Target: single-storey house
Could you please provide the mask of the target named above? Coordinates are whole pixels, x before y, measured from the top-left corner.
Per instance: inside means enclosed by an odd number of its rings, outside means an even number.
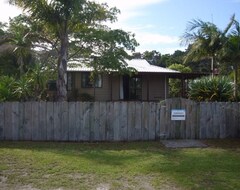
[[[137,72],[137,74],[131,77],[127,75],[121,75],[116,72],[111,72],[111,74],[100,74],[96,77],[93,83],[90,77],[93,69],[85,66],[79,63],[76,66],[67,68],[67,75],[68,85],[67,83],[68,95],[69,97],[76,96],[83,94],[88,94],[93,97],[94,97],[95,101],[137,101],[157,101],[162,100],[168,98],[168,81],[171,76],[175,76],[181,73],[180,72],[166,68],[161,67],[157,66],[151,65],[144,59],[133,59],[126,61],[128,66],[134,68]]]

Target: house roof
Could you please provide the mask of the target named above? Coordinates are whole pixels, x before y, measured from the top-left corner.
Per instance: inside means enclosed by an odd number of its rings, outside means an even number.
[[[131,60],[126,60],[128,67],[132,67],[132,68],[136,69],[137,72],[146,73],[179,73],[181,72],[170,69],[157,66],[149,64],[145,59],[133,59]],[[67,71],[76,71],[85,72],[89,72],[93,71],[93,68],[85,66],[87,65],[83,63],[82,62],[81,64],[79,60],[72,60],[74,61],[70,61],[67,68]]]
[[[128,61],[127,62],[128,66],[131,67],[135,68],[138,72],[142,72],[159,73],[179,73],[179,71],[177,71],[170,69],[157,66],[149,64],[145,59],[133,59]]]

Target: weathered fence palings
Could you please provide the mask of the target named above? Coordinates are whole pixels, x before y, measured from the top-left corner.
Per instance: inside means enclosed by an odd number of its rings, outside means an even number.
[[[168,99],[160,103],[152,102],[12,102],[0,103],[0,140],[21,140],[44,141],[127,141],[146,140],[169,139],[194,139],[217,138],[227,138],[231,137],[235,138],[240,136],[240,128],[239,124],[240,110],[239,103],[198,103],[185,99],[176,98],[178,99]],[[184,109],[186,112],[186,120],[182,121],[171,121],[171,109]]]
[[[157,115],[156,103],[126,102],[21,102],[9,102],[0,104],[0,140],[21,140],[44,141],[122,141],[145,140],[154,140],[155,138],[156,123],[159,123]],[[146,114],[143,120],[143,114]]]

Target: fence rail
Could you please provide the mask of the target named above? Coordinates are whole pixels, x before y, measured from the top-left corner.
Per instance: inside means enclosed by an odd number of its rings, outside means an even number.
[[[184,99],[168,99],[160,103],[152,102],[12,102],[0,103],[0,140],[60,141],[131,141],[146,140],[169,139],[194,139],[217,138],[233,138],[240,137],[240,127],[239,123],[240,111],[240,103],[198,103]],[[186,120],[182,121],[171,121],[171,109],[182,109],[186,110]]]

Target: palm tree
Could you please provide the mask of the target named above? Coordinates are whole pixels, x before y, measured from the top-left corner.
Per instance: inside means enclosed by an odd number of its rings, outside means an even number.
[[[234,21],[235,17],[235,15],[233,15],[230,20],[230,21],[224,31],[222,31],[214,24],[209,22],[205,22],[201,20],[194,20],[188,24],[185,34],[182,37],[182,43],[184,44],[188,44],[190,48],[185,58],[185,62],[189,61],[190,60],[194,61],[198,61],[202,59],[211,59],[211,68],[212,74],[218,57],[218,52],[222,49],[223,45],[226,41],[226,35],[231,27]]]
[[[98,4],[92,1],[82,0],[38,0],[34,1],[30,0],[8,0],[13,4],[17,5],[27,11],[33,22],[37,23],[37,28],[40,34],[43,34],[40,39],[48,43],[57,50],[58,54],[58,59],[57,63],[58,67],[58,78],[57,82],[58,96],[58,100],[62,101],[66,100],[67,96],[66,84],[67,80],[66,73],[69,50],[70,40],[74,42],[74,34],[82,30],[80,29],[93,28],[99,26],[102,21],[106,21],[108,20],[112,22],[116,20],[116,15],[119,11],[115,8],[110,8],[105,4]]]
[[[20,77],[24,72],[24,65],[29,61],[33,54],[32,45],[32,40],[29,35],[29,29],[21,23],[18,20],[23,18],[20,15],[19,17],[15,17],[15,18],[10,20],[9,27],[4,34],[5,35],[0,36],[0,54],[3,56],[7,54],[12,54],[16,59],[16,61],[18,65],[20,73]]]
[[[224,45],[223,50],[222,48],[221,54],[222,60],[228,64],[231,64],[234,70],[234,88],[235,86],[234,93],[235,97],[239,96],[238,95],[238,72],[240,64],[240,26],[238,21],[234,20],[234,27],[230,34],[228,36],[228,40]]]

